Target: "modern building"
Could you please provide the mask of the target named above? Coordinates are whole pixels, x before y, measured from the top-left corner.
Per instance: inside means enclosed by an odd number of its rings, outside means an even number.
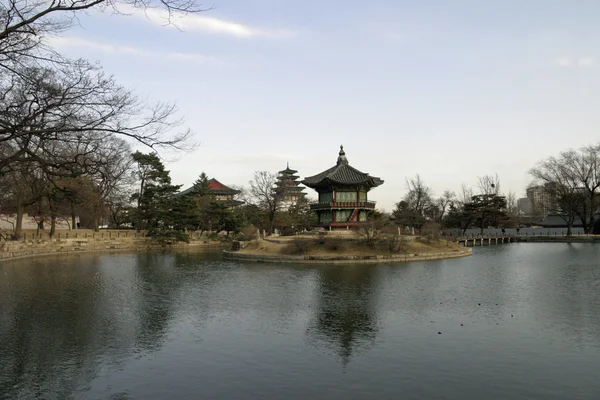
[[[517,208],[520,213],[524,215],[531,215],[532,213],[533,208],[532,206],[532,202],[529,198],[525,197],[526,198],[519,198],[517,201]]]
[[[370,190],[384,183],[381,179],[362,172],[350,166],[342,145],[340,150],[336,165],[316,175],[304,179],[302,183],[318,192],[318,202],[310,205],[312,209],[316,211],[319,225],[326,228],[349,228],[367,220],[369,210],[375,209],[375,202],[368,200],[367,195]]]
[[[543,184],[545,185],[532,186],[526,189],[527,197],[531,202],[532,210],[532,214],[544,217],[551,213],[556,212],[558,208],[554,194],[553,185],[549,183]]]
[[[234,196],[240,193],[240,191],[229,187],[223,184],[214,178],[213,178],[208,181],[208,193],[214,201],[221,202],[231,206],[235,206],[243,204],[243,202],[238,200],[234,200]],[[194,186],[193,186],[179,193],[179,195],[190,195],[194,193]]]
[[[282,196],[281,202],[282,204],[282,209],[287,210],[291,206],[297,203],[297,202],[305,197],[306,193],[304,193],[304,187],[300,186],[300,182],[297,180],[300,178],[297,174],[298,170],[290,169],[288,162],[286,169],[278,172],[277,181],[275,185],[275,189],[278,194]]]

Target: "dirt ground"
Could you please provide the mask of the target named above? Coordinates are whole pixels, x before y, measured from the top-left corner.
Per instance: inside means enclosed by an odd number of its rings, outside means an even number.
[[[398,253],[393,253],[380,249],[370,248],[363,244],[355,243],[353,240],[347,239],[345,244],[338,250],[332,250],[331,245],[322,244],[318,244],[315,238],[305,240],[311,241],[308,250],[304,255],[317,256],[336,256],[345,255],[349,256],[372,255],[407,254],[420,254],[435,253],[454,250],[461,248],[458,244],[443,240],[427,242],[417,239],[411,240],[405,245],[405,249]],[[271,254],[294,255],[292,241],[298,238],[291,238],[276,238],[283,243],[275,243],[264,240],[254,241],[248,242],[240,253],[260,255],[265,254]]]

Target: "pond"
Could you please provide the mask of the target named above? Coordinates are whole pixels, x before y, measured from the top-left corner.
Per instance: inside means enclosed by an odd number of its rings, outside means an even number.
[[[600,393],[600,245],[514,243],[476,248],[472,257],[436,261],[378,265],[283,265],[224,262],[219,252],[92,255],[23,259],[0,264],[0,398],[5,399],[507,399],[599,399]]]

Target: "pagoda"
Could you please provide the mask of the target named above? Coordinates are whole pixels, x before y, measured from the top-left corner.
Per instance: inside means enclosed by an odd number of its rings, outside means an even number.
[[[367,193],[373,188],[381,185],[384,181],[377,177],[373,177],[350,166],[342,145],[340,150],[336,165],[316,175],[305,178],[302,182],[305,186],[315,189],[319,195],[318,203],[311,204],[311,208],[316,211],[320,226],[331,229],[336,228],[348,228],[356,225],[361,222],[366,222],[368,211],[375,209],[375,202],[367,200]]]
[[[286,169],[278,172],[277,181],[275,184],[275,191],[281,196],[282,208],[286,209],[305,197],[304,188],[300,186],[300,182],[297,180],[300,178],[297,174],[298,170],[290,169],[288,162]]]

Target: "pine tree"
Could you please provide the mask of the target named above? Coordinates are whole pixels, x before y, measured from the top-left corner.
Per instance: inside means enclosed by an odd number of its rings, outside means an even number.
[[[133,154],[134,161],[138,164],[138,177],[140,181],[140,191],[135,195],[138,201],[138,221],[147,231],[148,236],[165,242],[182,241],[190,241],[186,231],[197,227],[199,223],[196,202],[188,196],[176,196],[181,185],[172,185],[169,172],[155,154],[143,154],[138,152]]]
[[[197,196],[203,197],[209,194],[209,179],[207,175],[203,172],[199,175],[199,178],[194,182],[193,186],[193,190],[194,194],[199,195]]]

